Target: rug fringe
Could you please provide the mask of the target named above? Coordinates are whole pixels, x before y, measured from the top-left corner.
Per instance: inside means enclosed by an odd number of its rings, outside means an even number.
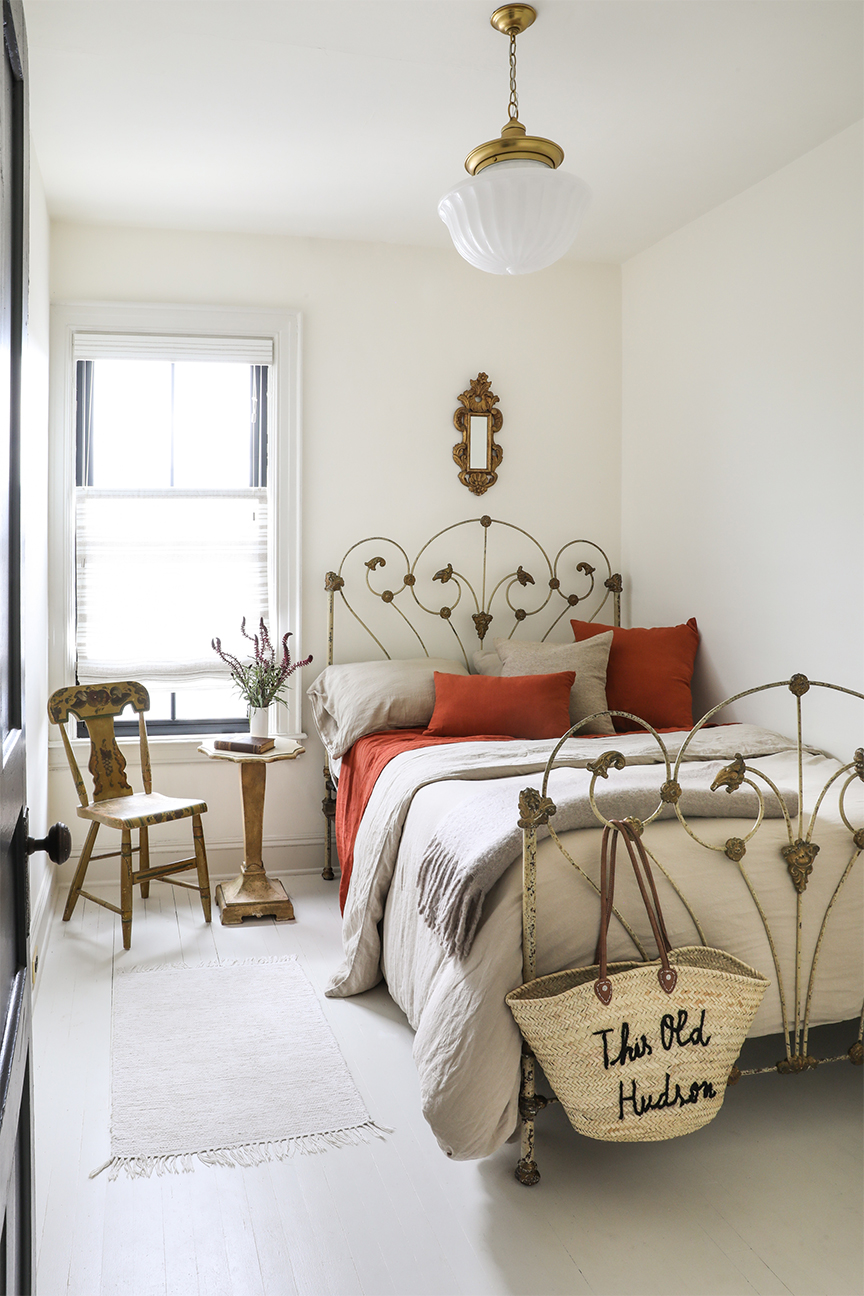
[[[133,975],[139,973],[194,970],[207,970],[269,964],[273,965],[297,963],[297,955],[286,955],[275,957],[265,957],[241,959],[216,959],[200,963],[189,964],[184,962],[143,965],[132,967],[121,967],[115,970],[115,975]]]
[[[155,1171],[157,1175],[185,1173],[194,1170],[196,1161],[215,1167],[252,1167],[276,1160],[285,1160],[297,1155],[311,1155],[346,1146],[355,1146],[369,1142],[372,1137],[382,1139],[394,1131],[371,1120],[361,1125],[343,1129],[276,1140],[183,1153],[136,1157],[113,1157],[89,1174],[89,1178],[94,1178],[107,1169],[111,1180],[115,1180],[123,1169],[130,1178],[151,1177]],[[251,962],[280,961],[284,960],[247,960]]]

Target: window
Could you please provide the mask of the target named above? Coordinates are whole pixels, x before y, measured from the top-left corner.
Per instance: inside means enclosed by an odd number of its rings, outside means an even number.
[[[253,627],[262,615],[269,623],[267,519],[267,389],[271,346],[261,345],[263,364],[232,360],[160,358],[179,353],[174,339],[117,339],[78,333],[72,342],[76,369],[76,674],[80,684],[115,678],[139,678],[151,692],[150,728],[155,732],[170,725],[218,731],[242,727],[246,708],[225,680],[220,660],[209,653],[207,626],[227,621],[223,637],[236,632],[244,615]],[[199,354],[209,355],[206,339]],[[112,354],[128,350],[133,358]]]
[[[296,319],[281,317],[282,327],[258,335],[228,331],[239,322],[234,312],[184,312],[182,308],[58,307],[57,326],[66,330],[67,417],[63,420],[70,482],[65,501],[69,518],[64,565],[70,587],[64,649],[66,683],[133,677],[145,683],[152,697],[147,727],[154,733],[217,732],[245,727],[245,706],[230,686],[226,668],[210,648],[216,635],[230,648],[241,651],[240,623],[245,616],[249,630],[264,616],[275,635],[293,630],[292,648],[298,648],[296,558],[280,561],[281,537],[296,536],[296,433],[284,386],[291,373],[280,350],[295,354]],[[297,702],[278,728],[285,733],[299,730]],[[224,326],[216,333],[192,332],[203,316]],[[187,332],[174,331],[180,321],[191,326]]]

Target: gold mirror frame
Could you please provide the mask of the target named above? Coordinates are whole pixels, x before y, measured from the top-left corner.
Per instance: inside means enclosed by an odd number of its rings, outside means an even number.
[[[460,407],[454,412],[453,421],[462,438],[453,448],[453,458],[459,468],[459,479],[474,495],[481,496],[497,481],[497,471],[503,458],[503,450],[493,439],[503,426],[503,414],[496,408],[499,398],[491,390],[491,383],[486,374],[482,372],[471,381],[468,389],[459,395]],[[486,426],[478,438],[478,430],[472,427],[473,421],[485,419]],[[485,431],[485,454],[478,455],[478,441]]]

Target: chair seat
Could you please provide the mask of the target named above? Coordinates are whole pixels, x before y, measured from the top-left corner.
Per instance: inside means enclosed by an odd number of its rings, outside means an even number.
[[[121,830],[147,827],[204,813],[208,810],[205,802],[171,797],[155,793],[136,793],[130,796],[112,798],[77,808],[77,812],[80,817]]]

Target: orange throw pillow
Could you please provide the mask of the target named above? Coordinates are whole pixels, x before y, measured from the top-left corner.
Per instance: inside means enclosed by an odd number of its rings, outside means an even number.
[[[575,680],[575,672],[567,671],[545,675],[502,677],[476,675],[456,676],[435,671],[435,707],[425,735],[439,737],[462,737],[476,735],[534,739],[558,738],[570,728],[569,706],[570,692]]]
[[[606,681],[607,702],[610,710],[627,711],[645,720],[656,728],[689,730],[693,724],[691,682],[699,637],[696,620],[692,618],[685,624],[671,627],[641,628],[612,627],[579,621],[571,621],[575,639],[579,642],[612,629],[613,639],[608,661]],[[616,732],[626,732],[634,728],[633,723],[620,717],[612,717]]]

